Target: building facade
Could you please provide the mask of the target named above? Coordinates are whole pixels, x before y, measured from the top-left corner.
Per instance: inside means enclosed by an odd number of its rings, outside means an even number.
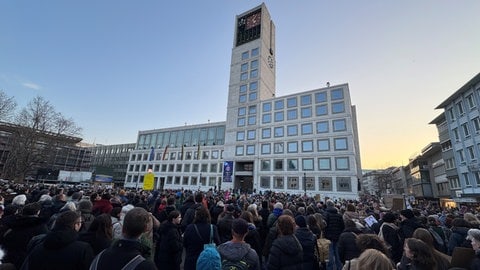
[[[107,145],[96,145],[93,147],[91,147],[92,157],[91,162],[90,171],[94,173],[94,179],[101,176],[105,176],[103,179],[111,179],[114,184],[119,185],[123,185],[125,181],[128,165],[130,158],[130,152],[134,150],[136,146],[136,143],[131,143],[127,144]]]
[[[316,194],[330,197],[357,198],[361,167],[355,106],[351,102],[348,83],[278,97],[276,93],[275,26],[264,4],[237,16],[235,21],[226,117],[226,121],[201,125],[169,128],[139,132],[136,150],[131,153],[125,184],[128,187],[138,187],[142,182],[142,175],[150,168],[155,175],[155,188],[168,188],[208,189],[212,188],[231,189],[254,192],[269,190],[280,192]],[[188,160],[187,151],[192,156]]]

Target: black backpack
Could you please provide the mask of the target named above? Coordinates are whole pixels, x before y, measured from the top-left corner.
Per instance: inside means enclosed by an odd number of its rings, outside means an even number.
[[[249,268],[249,266],[245,259],[249,252],[247,252],[240,260],[236,261],[229,260],[225,259],[222,259],[222,270],[248,270]]]

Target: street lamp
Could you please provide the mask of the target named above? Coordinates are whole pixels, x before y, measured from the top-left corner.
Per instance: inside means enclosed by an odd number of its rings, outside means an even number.
[[[306,197],[306,189],[307,191],[306,184],[306,174],[304,171],[303,179],[304,193],[304,197]]]

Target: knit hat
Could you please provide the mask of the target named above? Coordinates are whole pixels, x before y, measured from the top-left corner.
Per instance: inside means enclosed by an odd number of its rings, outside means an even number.
[[[224,207],[224,202],[220,200],[221,201],[218,201],[216,205],[220,207]]]
[[[274,209],[283,209],[283,204],[279,202],[277,202],[276,204],[275,202]]]
[[[300,215],[299,214],[296,218],[295,216],[295,223],[296,223],[298,227],[307,227],[306,220],[304,216]]]
[[[52,199],[52,197],[51,196],[47,194],[43,194],[43,196],[42,194],[39,200],[39,202],[51,201]]]
[[[12,204],[21,206],[25,205],[25,203],[27,199],[26,195],[22,194],[15,196],[12,201]]]
[[[467,235],[466,239],[469,240],[475,239],[478,242],[480,242],[480,230],[478,229],[469,229]]]
[[[88,200],[81,200],[78,204],[78,210],[83,213],[91,213],[92,209],[92,203]]]
[[[405,218],[410,219],[414,217],[414,214],[412,210],[410,209],[403,209],[405,210],[401,210],[400,214],[404,216]]]
[[[233,212],[235,211],[235,207],[231,204],[229,204],[228,206],[227,204],[226,212],[234,213]]]

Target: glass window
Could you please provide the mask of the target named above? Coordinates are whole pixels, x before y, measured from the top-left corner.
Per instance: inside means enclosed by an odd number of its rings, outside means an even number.
[[[277,189],[283,189],[284,187],[284,181],[283,177],[275,177],[274,180],[274,188]]]
[[[249,52],[247,51],[245,52],[243,52],[241,56],[241,59],[244,60],[249,58]]]
[[[317,148],[319,152],[322,151],[328,151],[330,150],[329,143],[329,139],[320,139],[318,140],[317,141]]]
[[[338,119],[340,120],[335,120],[331,121],[333,122],[333,130],[334,132],[341,131],[345,131],[346,129],[346,123],[345,119]]]
[[[274,130],[274,137],[283,137],[284,135],[284,127],[282,126],[280,127],[275,127]]]
[[[248,130],[247,133],[247,140],[254,140],[256,138],[256,134],[255,130]]]
[[[332,113],[341,113],[345,112],[345,109],[344,102],[338,102],[336,103],[332,103]]]
[[[247,149],[246,154],[249,155],[254,155],[255,153],[255,146],[253,145],[248,145],[246,149]]]
[[[263,139],[270,138],[271,138],[271,129],[269,128],[264,128],[266,129],[262,129],[262,137]]]
[[[320,116],[327,115],[328,113],[328,108],[326,104],[322,104],[324,105],[317,105],[316,108],[316,116]]]
[[[305,96],[301,96],[301,106],[310,105],[311,105],[312,102],[311,95],[303,95]]]
[[[249,101],[254,101],[256,100],[258,95],[257,92],[252,92],[250,93],[249,94]]]
[[[298,144],[295,140],[295,142],[288,142],[287,145],[287,152],[290,153],[297,153],[298,151]]]
[[[219,157],[219,151],[217,150],[213,150],[212,153],[212,159],[218,159]]]
[[[328,133],[329,131],[328,121],[323,121],[321,122],[317,122],[316,125],[317,133]]]
[[[327,100],[327,93],[325,92],[318,92],[320,93],[315,93],[315,102],[318,103],[326,102]]]
[[[266,124],[267,123],[271,123],[271,114],[269,113],[265,114],[263,114],[262,119],[262,123]]]
[[[238,109],[238,116],[245,116],[246,114],[246,109],[245,107],[241,107],[239,108]]]
[[[245,140],[245,132],[243,131],[238,131],[237,134],[237,141],[241,141]]]
[[[253,116],[249,116],[248,119],[248,125],[255,125],[256,123],[256,117],[254,114]]]
[[[247,90],[247,85],[240,85],[240,89],[239,92],[241,93],[245,93]]]
[[[457,151],[459,159],[461,163],[465,163],[465,157],[463,149],[461,149]]]
[[[247,80],[248,78],[248,73],[246,72],[242,73],[241,72],[240,80],[243,81]]]
[[[335,161],[336,170],[349,170],[349,161],[348,157],[337,157],[336,156]]]
[[[314,159],[312,158],[304,158],[306,159],[302,159],[302,166],[304,171],[307,171],[314,170]]]
[[[191,166],[190,165],[192,164],[184,164],[184,172],[190,172]]]
[[[455,121],[455,116],[453,110],[453,108],[449,108],[451,109],[448,109],[448,113],[450,121],[453,121],[451,122]]]
[[[307,124],[302,124],[302,135],[314,134],[313,133],[313,127],[312,123],[305,123]]]
[[[274,169],[278,171],[278,170],[282,170],[283,172],[283,160],[281,159],[277,159],[275,160],[274,161]]]
[[[470,95],[466,97],[469,108],[470,109],[472,109],[476,107],[475,102],[473,96],[473,94]]]
[[[277,111],[279,112],[275,112],[275,122],[279,122],[284,120],[284,116],[283,111]]]
[[[252,105],[254,106],[249,106],[249,114],[256,114],[256,105]]]
[[[258,60],[253,60],[252,62],[251,60],[250,67],[251,69],[255,69],[258,68]]]
[[[270,167],[271,163],[270,165],[271,161],[269,160],[262,160],[261,163],[261,171],[270,171]]]
[[[312,117],[312,108],[310,107],[303,107],[305,108],[301,108],[301,117],[303,118],[307,118]]]
[[[266,103],[263,103],[262,108],[263,108],[263,112],[270,112],[272,108],[271,106],[272,106],[270,102]]]
[[[464,113],[463,102],[461,101],[456,104],[459,115],[462,116]]]
[[[270,177],[268,176],[261,176],[260,181],[260,187],[263,188],[270,189],[271,187],[270,181]]]
[[[288,159],[287,162],[287,170],[290,171],[298,171],[298,160],[296,159]]]
[[[348,150],[347,139],[348,138],[335,138],[334,140],[334,144],[335,150]]]
[[[287,177],[287,185],[288,189],[299,189],[298,177]]]
[[[332,178],[330,177],[320,177],[319,180],[319,190],[326,191],[331,191],[332,189]]]
[[[476,159],[475,154],[475,152],[473,146],[469,146],[471,147],[467,147],[467,151],[471,160],[475,160]]]
[[[307,141],[302,141],[302,152],[313,152],[313,141],[309,141],[311,140]]]
[[[298,129],[297,125],[290,125],[288,126],[287,127],[287,136],[294,136],[298,135]]]
[[[274,153],[276,154],[280,154],[284,152],[284,148],[283,143],[274,143]]]
[[[287,113],[287,120],[293,120],[298,118],[297,113],[297,109],[291,109],[293,110],[288,110]]]
[[[245,118],[241,117],[243,118],[238,118],[237,126],[241,127],[239,126],[245,126]]]
[[[287,101],[287,108],[297,107],[297,98],[295,97],[291,97],[293,98],[288,98]]]
[[[478,117],[477,117],[472,120],[473,122],[474,127],[475,131],[477,134],[480,133],[480,118]]]
[[[468,124],[466,123],[462,125],[463,132],[465,137],[469,137],[470,136],[470,132],[468,126]]]
[[[242,146],[236,146],[236,155],[239,156],[244,154],[244,147]]]
[[[341,88],[339,89],[335,89],[331,91],[331,100],[336,100],[343,99],[344,97],[343,93],[343,89]]]
[[[470,179],[469,181],[468,173],[462,173],[464,179],[465,185],[466,186],[471,186]]]
[[[247,100],[247,96],[243,94],[244,95],[239,95],[239,103],[245,103]]]
[[[459,142],[457,141],[459,141],[459,137],[458,128],[455,128],[451,131],[453,132],[455,141]]]
[[[336,178],[337,184],[337,191],[351,191],[351,179],[348,177],[338,177]]]
[[[261,148],[262,154],[270,154],[271,152],[271,145],[269,144],[262,144]]]
[[[280,110],[284,109],[284,101],[282,100],[278,100],[276,101],[275,102],[275,110]]]
[[[255,70],[251,70],[250,73],[250,78],[257,78],[258,76],[258,69],[253,69]]]
[[[330,158],[319,158],[318,161],[319,170],[331,170],[331,162]]]
[[[260,55],[259,54],[259,48],[254,48],[253,50],[252,48],[251,55],[252,57]]]
[[[241,65],[241,72],[246,72],[248,69],[248,63],[245,63]]]
[[[252,91],[256,91],[258,88],[258,82],[256,81],[252,82],[249,84],[249,90]]]

